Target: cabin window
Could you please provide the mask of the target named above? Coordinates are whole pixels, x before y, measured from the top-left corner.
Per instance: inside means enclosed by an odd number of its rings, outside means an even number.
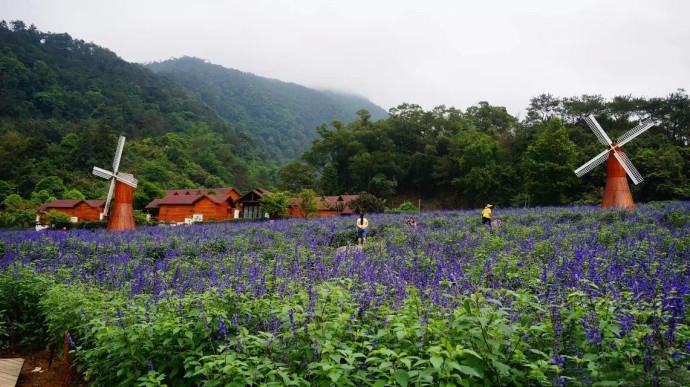
[[[263,217],[263,212],[260,206],[245,206],[243,210],[243,212],[244,218],[251,219],[258,219]]]

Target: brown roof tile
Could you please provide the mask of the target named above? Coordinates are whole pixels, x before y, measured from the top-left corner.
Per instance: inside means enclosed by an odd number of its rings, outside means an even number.
[[[96,199],[87,200],[65,199],[60,199],[45,203],[38,207],[38,212],[45,212],[51,209],[56,208],[72,208],[76,207],[79,203],[84,202],[88,205],[93,208],[98,208],[104,206],[105,202],[104,200]]]
[[[157,208],[161,205],[191,205],[205,196],[215,203],[219,204],[232,197],[232,193],[234,192],[236,197],[240,197],[238,191],[232,187],[223,187],[221,188],[198,188],[182,189],[168,190],[163,198],[154,199],[145,207],[150,209]]]

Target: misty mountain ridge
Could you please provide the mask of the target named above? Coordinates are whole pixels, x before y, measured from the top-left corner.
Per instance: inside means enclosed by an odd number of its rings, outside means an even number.
[[[335,120],[347,123],[356,118],[356,112],[361,109],[369,111],[373,120],[387,117],[386,111],[367,99],[357,95],[330,90],[321,90],[310,88],[291,82],[259,76],[251,73],[225,67],[197,58],[188,56],[145,64],[147,68],[160,75],[164,76],[197,95],[202,101],[230,124],[243,129],[262,151],[280,161],[284,161],[296,158],[310,146],[312,140],[316,138],[315,128],[322,123],[329,123]]]

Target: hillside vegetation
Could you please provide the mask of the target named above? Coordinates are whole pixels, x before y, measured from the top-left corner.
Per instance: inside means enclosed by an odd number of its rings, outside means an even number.
[[[267,153],[281,161],[297,158],[317,135],[315,129],[318,125],[336,120],[349,123],[356,118],[356,112],[361,109],[369,111],[373,119],[387,118],[387,113],[377,105],[362,97],[312,89],[299,85],[262,77],[209,63],[197,58],[184,57],[155,63],[148,64],[147,68],[165,76],[192,91],[229,123],[247,129],[249,137]]]
[[[90,171],[93,165],[107,167],[111,164],[117,135],[122,134],[128,137],[122,165],[123,170],[134,173],[141,181],[161,187],[236,185],[242,189],[271,180],[262,174],[265,165],[251,140],[245,134],[227,123],[189,91],[139,65],[126,62],[107,49],[62,34],[44,33],[18,22],[0,25],[0,180],[5,180],[20,194],[27,195],[44,176],[53,175],[61,177],[68,186],[77,188],[89,196],[99,196],[105,192],[104,182],[92,177]]]

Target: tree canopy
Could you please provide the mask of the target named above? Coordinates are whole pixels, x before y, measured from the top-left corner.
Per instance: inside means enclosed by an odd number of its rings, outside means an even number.
[[[0,179],[11,185],[14,191],[24,197],[30,197],[37,183],[47,179],[59,179],[64,185],[57,191],[51,186],[44,189],[52,196],[61,196],[70,189],[76,189],[89,198],[105,196],[107,182],[91,177],[90,172],[94,165],[104,167],[111,165],[117,137],[121,134],[127,137],[121,169],[133,173],[138,179],[163,188],[230,185],[243,189],[259,185],[272,187],[276,164],[260,153],[244,131],[228,124],[196,96],[187,90],[139,65],[126,62],[107,49],[73,38],[66,34],[43,33],[18,21],[0,24]]]
[[[690,198],[690,151],[688,145],[690,134],[690,101],[685,90],[678,90],[665,97],[651,98],[616,97],[609,100],[599,96],[559,98],[546,94],[533,98],[522,122],[502,108],[483,102],[464,111],[440,106],[428,111],[415,104],[403,104],[390,110],[389,119],[372,122],[363,113],[359,119],[349,124],[338,122],[316,128],[319,136],[301,158],[317,170],[317,190],[323,194],[336,194],[366,191],[394,201],[412,197],[425,199],[427,207],[477,207],[488,201],[502,206],[517,205],[555,205],[573,203],[599,203],[604,182],[605,168],[599,167],[581,179],[576,178],[573,171],[603,149],[582,119],[594,113],[612,139],[635,126],[641,119],[650,117],[659,124],[624,147],[626,151],[647,181],[632,188],[635,196],[641,201]],[[283,169],[279,174],[292,172],[292,167]]]

